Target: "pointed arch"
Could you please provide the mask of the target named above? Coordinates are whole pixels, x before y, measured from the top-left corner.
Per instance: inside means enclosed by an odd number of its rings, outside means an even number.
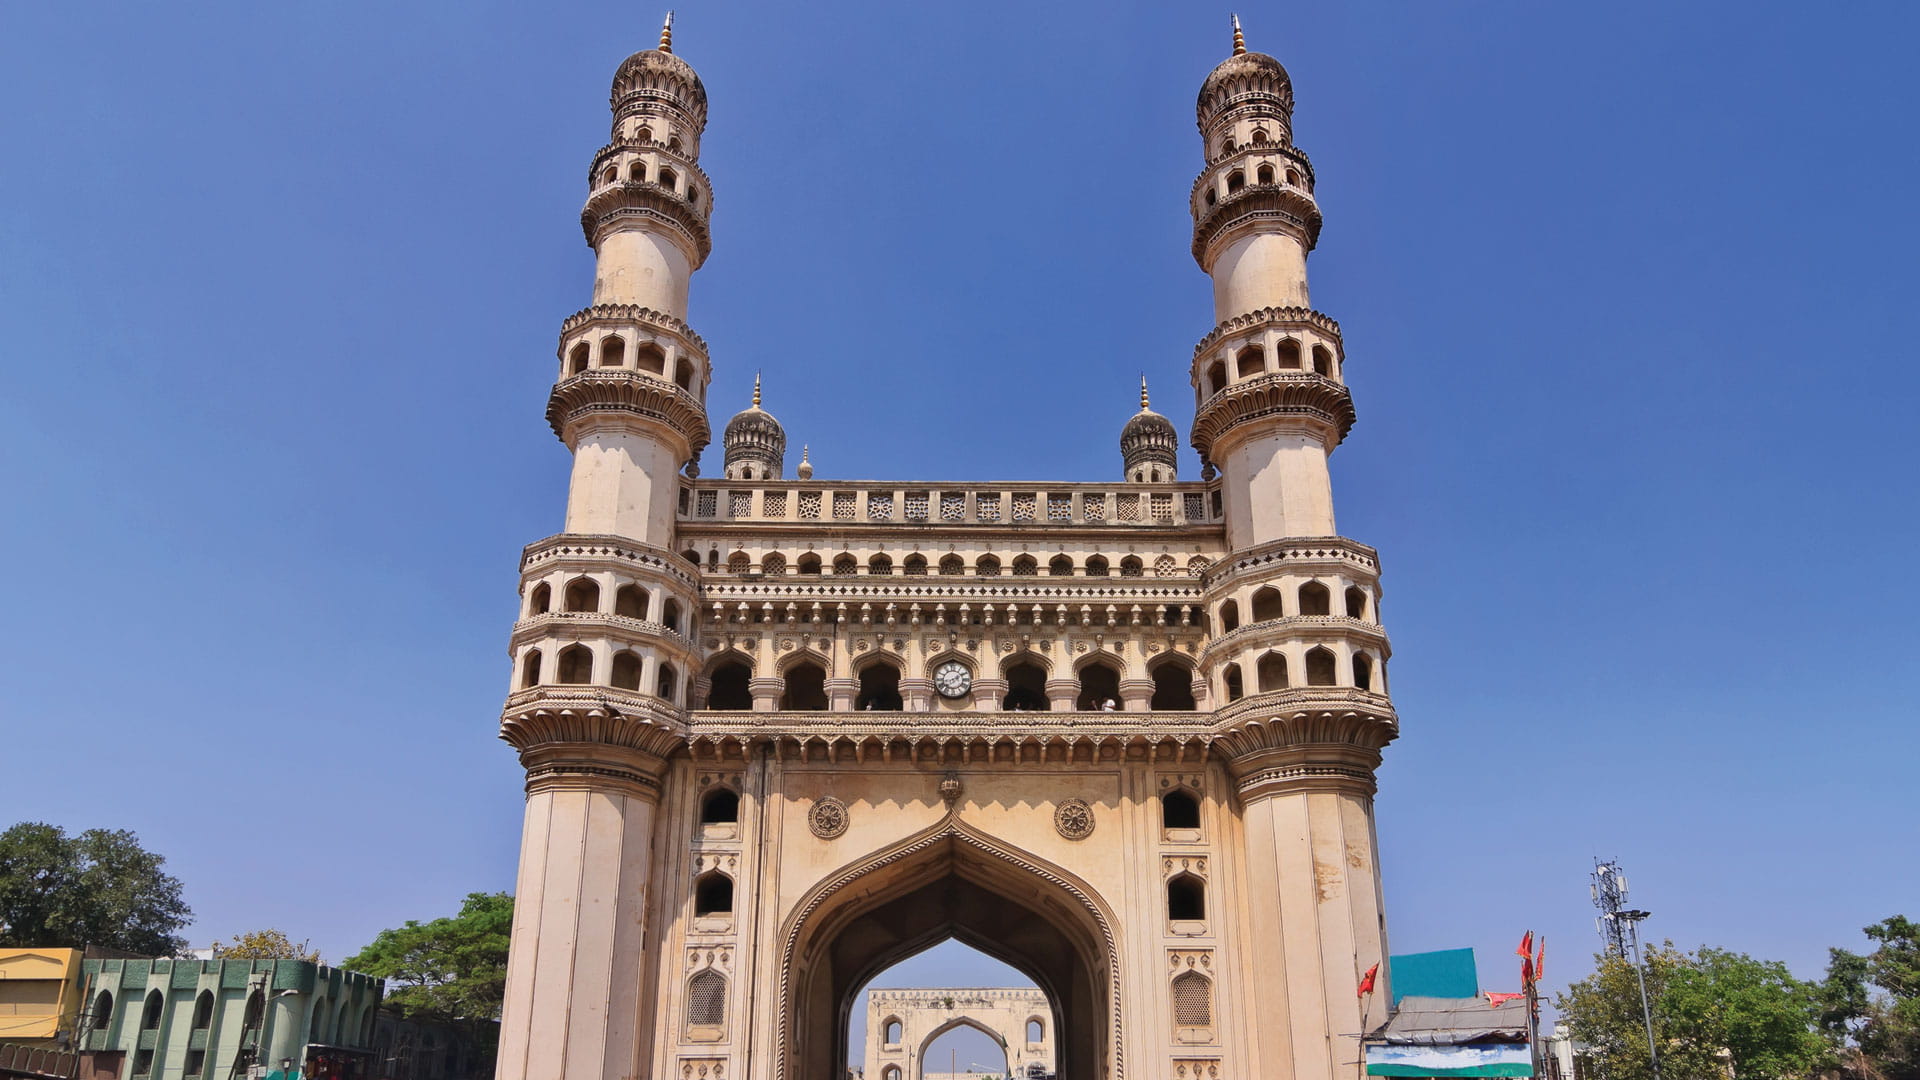
[[[728,650],[715,656],[709,661],[706,672],[709,686],[705,708],[714,711],[750,711],[753,705],[750,683],[753,670],[753,660],[739,650]]]
[[[1053,1030],[1065,1037],[1056,1049],[1059,1080],[1125,1079],[1120,1047],[1121,965],[1113,911],[1089,884],[1062,867],[983,833],[951,814],[923,831],[846,863],[803,896],[783,925],[774,1045],[781,1048],[773,1073],[775,1080],[842,1074],[847,1055],[845,1013],[858,989],[878,972],[949,937],[1014,966],[1041,987],[1054,1007]]]

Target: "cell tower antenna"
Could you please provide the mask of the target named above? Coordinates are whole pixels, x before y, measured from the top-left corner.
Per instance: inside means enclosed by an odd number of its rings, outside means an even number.
[[[1628,886],[1625,875],[1617,861],[1599,861],[1596,856],[1591,889],[1595,905],[1602,912],[1597,921],[1606,956],[1626,959],[1632,963],[1638,983],[1652,1071],[1654,1080],[1662,1079],[1642,961],[1637,925],[1650,916],[1650,912],[1627,908]]]

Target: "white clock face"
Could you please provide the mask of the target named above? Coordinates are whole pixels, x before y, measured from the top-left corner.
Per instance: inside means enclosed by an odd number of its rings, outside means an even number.
[[[939,666],[933,673],[933,679],[936,690],[943,696],[951,699],[963,697],[969,690],[971,685],[971,673],[965,665],[956,661],[950,661]]]

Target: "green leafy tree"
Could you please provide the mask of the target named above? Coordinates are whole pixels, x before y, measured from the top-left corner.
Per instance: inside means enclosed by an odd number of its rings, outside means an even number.
[[[310,948],[310,942],[304,940],[296,946],[283,931],[272,928],[262,930],[242,932],[230,943],[216,940],[211,947],[215,957],[221,959],[258,959],[277,960],[282,959],[301,960],[316,964],[321,962],[320,952]]]
[[[79,947],[94,945],[158,956],[177,955],[187,944],[177,933],[191,919],[191,910],[182,899],[182,882],[163,871],[164,858],[142,848],[135,834],[126,830],[92,829],[71,837],[59,826],[25,821],[0,833],[0,947]]]
[[[409,1016],[441,1021],[471,1023],[477,1035],[488,1029],[484,1022],[498,1019],[504,997],[507,959],[514,899],[505,893],[470,893],[456,916],[421,923],[411,920],[400,927],[386,930],[341,966],[388,980],[384,1003]]]
[[[1709,947],[1690,955],[1667,944],[1645,950],[1647,987],[1662,1070],[1667,1077],[1706,1078],[1725,1076],[1729,1069],[1741,1080],[1796,1080],[1813,1075],[1833,1062],[1832,1043],[1821,1027],[1822,1003],[1817,987],[1794,978],[1783,965]],[[1575,1039],[1588,1044],[1600,1074],[1612,1080],[1652,1080],[1639,988],[1633,965],[1623,958],[1596,956],[1596,971],[1555,1000]]]
[[[1920,925],[1903,916],[1893,916],[1863,930],[1877,948],[1864,956],[1842,949],[1831,949],[1829,970],[1820,990],[1822,1024],[1831,1034],[1848,1042],[1844,1071],[1850,1076],[1880,1080],[1920,1080]]]

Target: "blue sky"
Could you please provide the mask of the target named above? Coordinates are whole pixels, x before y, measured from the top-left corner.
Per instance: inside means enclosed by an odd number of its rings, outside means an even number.
[[[1341,531],[1381,549],[1402,737],[1387,753],[1377,811],[1394,950],[1477,946],[1488,988],[1512,988],[1512,945],[1527,927],[1548,936],[1551,986],[1583,972],[1596,944],[1585,880],[1594,854],[1625,860],[1651,936],[1742,949],[1813,974],[1867,922],[1920,907],[1914,792],[1916,665],[1914,265],[1911,8],[1894,4],[1347,4],[1244,7],[1250,43],[1287,63],[1327,225],[1312,266],[1315,305],[1343,323],[1360,422],[1333,460]],[[559,320],[587,303],[592,267],[576,223],[615,65],[655,35],[659,13],[624,5],[12,4],[0,37],[0,455],[8,464],[0,549],[12,569],[0,819],[134,828],[186,882],[197,941],[273,924],[340,958],[395,922],[450,913],[466,891],[511,888],[520,812],[519,769],[495,737],[519,546],[559,529],[567,459],[541,418]],[[713,408],[722,419],[764,370],[768,404],[826,477],[1113,479],[1138,371],[1182,427],[1190,418],[1186,361],[1211,322],[1208,284],[1189,257],[1185,194],[1201,163],[1192,96],[1228,46],[1225,13],[1172,4],[780,5],[684,6],[676,42],[712,93],[703,164],[716,183],[715,254],[694,280],[691,321],[714,347]]]

